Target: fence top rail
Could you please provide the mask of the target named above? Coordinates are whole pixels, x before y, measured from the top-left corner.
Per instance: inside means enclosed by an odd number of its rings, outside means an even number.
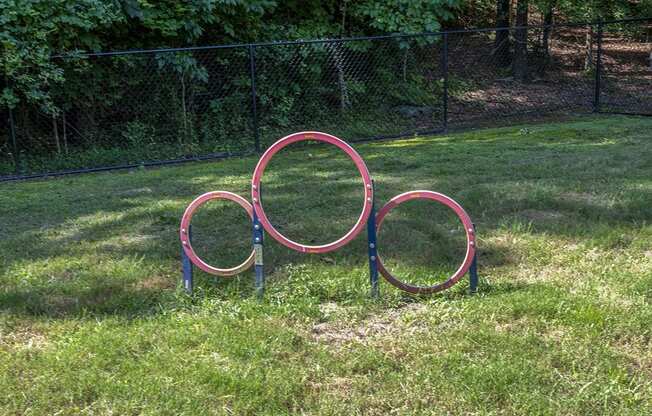
[[[441,36],[445,34],[474,33],[514,30],[551,28],[560,27],[576,27],[594,25],[604,25],[652,21],[652,17],[632,18],[604,21],[557,23],[549,25],[537,25],[464,29],[449,30],[436,32],[426,32],[411,34],[392,34],[372,36],[314,39],[307,40],[277,41],[237,44],[214,45],[171,48],[139,49],[86,53],[70,53],[51,55],[52,59],[78,58],[145,54],[187,52],[207,50],[263,47],[328,43],[336,43],[356,41],[371,41],[376,40],[433,37]]]

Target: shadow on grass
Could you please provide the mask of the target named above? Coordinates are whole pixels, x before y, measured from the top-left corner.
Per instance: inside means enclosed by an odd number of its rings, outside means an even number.
[[[6,192],[14,204],[4,204],[0,224],[2,260],[6,281],[0,295],[0,310],[12,313],[58,317],[87,314],[141,316],[182,305],[189,299],[177,293],[180,272],[177,228],[184,208],[197,194],[216,189],[230,190],[248,198],[248,185],[256,160],[247,158],[210,164],[202,164],[135,173],[106,174],[12,185]],[[643,140],[621,139],[605,142],[600,134],[576,127],[565,138],[549,135],[502,138],[499,133],[487,138],[472,132],[467,137],[380,143],[358,146],[375,179],[379,206],[395,195],[416,188],[437,190],[458,199],[478,225],[479,237],[498,234],[517,223],[528,226],[517,231],[564,239],[589,240],[609,248],[619,244],[620,235],[652,221],[652,189],[638,186],[650,173],[649,150]],[[316,186],[306,186],[302,178],[315,172],[315,164],[334,173],[350,165],[348,159],[315,152],[314,160],[292,165],[288,176],[270,174],[266,181],[266,209],[280,213],[273,221],[283,227],[299,223],[293,231],[300,235],[321,234],[333,225],[327,219],[334,206],[349,213],[337,223],[353,223],[359,213],[359,183],[338,179],[335,193]],[[22,274],[33,265],[77,260],[82,264],[70,266],[93,269],[103,262],[139,260],[138,271],[125,277],[109,268],[72,281],[62,279],[60,271],[36,272],[37,280],[21,284]],[[316,261],[267,239],[265,256],[268,275],[280,276],[287,265],[300,265]],[[339,252],[316,257],[326,266],[337,264],[352,268],[366,265],[366,242],[363,234]],[[253,281],[250,270],[243,277],[211,284],[205,275],[197,280],[212,296],[251,297]],[[483,267],[508,267],[516,261],[510,245],[480,244],[480,275]],[[488,295],[524,290],[524,286],[502,284],[483,288]],[[405,263],[426,267],[422,257],[405,252]],[[286,190],[303,196],[299,203],[293,203]],[[409,213],[409,222],[420,220],[419,213]],[[214,228],[229,231],[229,223]],[[317,215],[304,214],[313,208]],[[293,163],[302,161],[296,154]]]
[[[145,316],[158,313],[167,306],[178,303],[174,291],[163,288],[134,288],[114,283],[108,283],[85,288],[67,288],[60,290],[50,290],[43,288],[32,290],[22,290],[8,291],[0,294],[0,311],[18,315],[45,316],[52,318],[117,315],[129,317]]]

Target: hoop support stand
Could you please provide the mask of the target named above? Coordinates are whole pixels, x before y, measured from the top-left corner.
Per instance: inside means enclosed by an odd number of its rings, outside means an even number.
[[[372,298],[379,298],[379,285],[377,261],[377,244],[376,223],[376,219],[375,196],[372,201],[372,208],[367,224],[368,251],[370,278],[370,283],[371,287],[370,294]],[[372,187],[376,187],[372,179]],[[374,196],[375,194],[375,189],[374,190]]]
[[[467,274],[469,275],[469,294],[477,293],[479,280],[478,273],[475,225],[461,206],[448,196],[437,192],[425,190],[408,191],[394,197],[378,210],[375,199],[375,185],[363,160],[353,148],[339,138],[320,132],[298,132],[282,138],[268,148],[256,165],[252,179],[251,188],[252,204],[239,195],[226,191],[213,191],[200,195],[187,207],[182,217],[180,231],[183,284],[184,289],[189,295],[194,291],[193,272],[195,266],[207,273],[223,277],[231,277],[244,271],[253,265],[255,273],[255,293],[259,300],[263,298],[266,284],[264,270],[263,251],[265,230],[270,237],[289,248],[304,253],[327,253],[345,245],[354,239],[366,225],[367,229],[367,247],[369,267],[370,297],[379,298],[379,273],[390,283],[400,289],[413,294],[424,294],[440,292],[454,285]],[[364,199],[361,213],[356,223],[343,237],[330,243],[322,245],[306,245],[290,240],[275,229],[266,216],[262,203],[262,175],[272,156],[288,145],[303,140],[314,140],[334,145],[348,155],[355,164],[362,178],[364,189]],[[385,268],[378,249],[378,237],[384,219],[391,210],[400,204],[412,199],[423,199],[435,201],[453,210],[461,221],[466,234],[467,246],[465,257],[457,270],[444,282],[430,286],[416,286],[402,281]],[[197,208],[208,201],[217,199],[233,201],[244,208],[251,220],[253,249],[246,260],[239,265],[229,268],[220,268],[209,264],[202,260],[193,249],[191,223],[192,217]]]
[[[254,267],[255,271],[255,289],[257,298],[262,299],[265,289],[265,281],[263,257],[263,243],[264,233],[262,225],[259,220],[255,207],[254,206],[254,211],[252,224],[253,238],[253,244],[255,255]]]
[[[181,252],[182,264],[182,270],[183,282],[184,290],[189,294],[191,294],[193,290],[193,265],[189,257],[186,253],[182,246]],[[192,238],[192,227],[190,224],[188,227],[188,238],[191,242]]]
[[[370,280],[370,296],[373,298],[378,298],[380,294],[379,289],[378,250],[377,230],[375,196],[372,202],[372,209],[367,224],[368,253]],[[473,294],[477,293],[479,280],[478,274],[477,257],[477,250],[476,250],[468,270],[469,282],[469,294]],[[375,194],[375,184],[372,179],[372,185],[374,188],[374,196]],[[475,235],[475,224],[473,224],[473,231]]]
[[[469,269],[469,294],[473,294],[477,293],[478,283],[479,280],[477,270],[478,269],[477,264],[477,249],[474,255],[473,260]],[[476,229],[475,224],[473,225],[474,234]]]
[[[367,222],[367,241],[370,282],[370,296],[373,298],[379,298],[379,275],[377,263],[377,250],[378,246],[376,222],[376,206],[374,197],[371,213]],[[254,265],[255,273],[255,291],[258,299],[262,299],[265,291],[265,281],[263,255],[263,248],[264,230],[258,218],[255,208],[252,223],[252,241],[255,253],[255,261]],[[188,256],[182,248],[181,252],[183,285],[184,289],[188,294],[192,294],[194,286],[193,275],[193,264]],[[479,280],[478,274],[477,257],[477,251],[468,272],[469,278],[469,293],[473,294],[477,293]],[[188,239],[192,241],[192,226],[188,226]]]

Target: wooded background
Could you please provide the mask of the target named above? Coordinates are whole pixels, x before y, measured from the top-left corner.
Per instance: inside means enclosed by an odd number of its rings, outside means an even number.
[[[479,122],[490,117],[541,113],[554,108],[590,110],[593,99],[598,43],[597,25],[550,27],[555,24],[652,16],[652,1],[501,0],[497,2],[448,0],[274,1],[263,0],[115,1],[78,0],[44,1],[0,1],[0,64],[3,74],[0,84],[0,175],[101,166],[253,149],[255,139],[264,143],[286,132],[318,126],[352,139],[443,129],[451,121],[460,125]],[[603,94],[628,92],[617,97],[618,105],[648,111],[645,102],[650,90],[650,23],[605,25],[605,76]],[[442,34],[317,43],[284,44],[220,49],[194,49],[142,54],[92,55],[102,51],[141,50],[298,40],[429,33],[453,30],[446,38]],[[513,29],[462,33],[455,30],[492,26]],[[609,70],[618,84],[609,85]],[[539,26],[528,30],[518,28],[527,25]],[[252,102],[252,86],[257,88]]]

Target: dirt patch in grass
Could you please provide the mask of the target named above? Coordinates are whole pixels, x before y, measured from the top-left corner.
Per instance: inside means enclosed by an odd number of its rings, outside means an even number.
[[[628,362],[627,367],[630,375],[643,374],[652,384],[652,353],[650,347],[652,342],[649,336],[641,335],[636,336],[630,336],[618,338],[615,342],[612,343],[612,347],[626,358]],[[647,353],[641,354],[641,351],[646,351]]]
[[[146,278],[146,279],[139,281],[136,285],[137,288],[143,290],[160,290],[174,288],[176,283],[171,279],[164,276],[159,275],[155,275]]]
[[[312,327],[311,335],[313,340],[331,345],[340,346],[354,342],[365,343],[373,338],[390,335],[394,335],[401,332],[406,332],[415,333],[425,331],[426,327],[423,322],[417,319],[413,319],[406,323],[404,320],[408,315],[422,315],[427,308],[425,305],[417,303],[411,303],[395,309],[388,310],[379,315],[371,316],[360,322],[341,321],[319,323]]]
[[[335,376],[323,381],[313,381],[309,382],[310,387],[317,392],[322,393],[324,392],[335,393],[340,396],[344,397],[350,390],[353,384],[353,380],[351,378],[343,377],[339,377]]]
[[[40,330],[32,326],[24,326],[17,328],[13,328],[9,331],[0,329],[0,348],[7,348],[11,350],[24,349],[43,349],[47,343],[47,338]]]

